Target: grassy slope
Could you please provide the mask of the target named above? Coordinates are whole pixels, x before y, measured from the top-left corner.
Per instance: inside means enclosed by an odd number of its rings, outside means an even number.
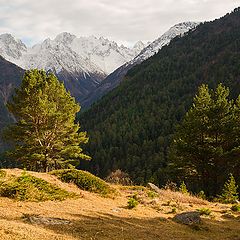
[[[239,239],[240,233],[240,215],[234,213],[235,217],[227,219],[223,217],[225,210],[229,210],[230,206],[208,202],[194,198],[188,197],[181,194],[163,190],[159,198],[153,199],[146,197],[142,197],[142,204],[139,204],[136,209],[130,210],[126,209],[128,197],[136,193],[140,196],[146,195],[145,191],[117,186],[116,187],[119,192],[115,199],[99,197],[99,195],[79,190],[76,186],[60,182],[56,177],[42,173],[31,173],[32,175],[41,178],[69,191],[79,194],[81,197],[77,199],[70,199],[63,201],[31,202],[19,202],[5,198],[0,198],[0,238],[5,240],[12,239],[102,239],[131,240],[138,239],[146,240],[159,239],[231,239],[235,240]],[[177,213],[184,211],[194,210],[204,207],[212,210],[212,217],[203,217],[203,224],[200,231],[175,223],[171,219],[175,214],[167,213],[172,210],[173,206],[177,206]],[[36,215],[70,221],[70,224],[58,224],[54,225],[40,224],[33,224],[23,219],[23,215]],[[22,174],[20,170],[7,170],[9,174],[18,175]]]

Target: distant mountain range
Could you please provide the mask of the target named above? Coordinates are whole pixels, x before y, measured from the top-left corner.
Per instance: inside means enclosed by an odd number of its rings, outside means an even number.
[[[120,46],[115,42],[102,37],[98,38],[93,36],[87,37],[79,37],[65,32],[58,35],[52,40],[48,38],[41,43],[37,44],[32,47],[27,47],[22,41],[15,38],[10,34],[4,34],[0,35],[0,56],[24,69],[29,69],[36,68],[54,72],[76,99],[85,107],[89,106],[113,88],[116,87],[128,70],[133,66],[140,63],[155,54],[163,46],[169,43],[175,37],[183,34],[191,29],[196,27],[199,23],[190,22],[186,22],[175,25],[158,39],[151,43],[145,44],[139,40],[131,49],[122,45]]]
[[[41,43],[35,45],[29,48],[20,40],[15,39],[11,34],[4,34],[0,35],[0,56],[24,69],[29,69],[36,68],[54,72],[58,76],[60,80],[64,81],[65,85],[77,99],[79,102],[90,92],[96,88],[105,77],[117,68],[134,58],[145,46],[142,42],[138,42],[133,48],[128,48],[122,45],[120,46],[115,42],[109,40],[102,37],[98,38],[93,36],[87,37],[79,37],[65,32],[58,35],[52,40],[48,38]]]

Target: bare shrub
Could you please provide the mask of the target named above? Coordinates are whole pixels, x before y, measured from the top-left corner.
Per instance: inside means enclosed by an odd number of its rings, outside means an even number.
[[[132,185],[132,182],[128,174],[124,172],[119,169],[115,171],[110,174],[106,179],[107,182],[115,184],[128,185],[126,186],[131,185]]]
[[[165,190],[178,191],[178,188],[176,183],[169,181],[168,180],[164,187]]]

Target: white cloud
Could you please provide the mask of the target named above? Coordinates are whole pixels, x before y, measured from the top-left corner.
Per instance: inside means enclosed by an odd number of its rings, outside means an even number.
[[[119,1],[109,0],[42,0],[38,1],[26,0],[0,0],[0,33],[8,32],[21,39],[24,39],[31,43],[35,43],[48,37],[54,38],[58,33],[65,31],[70,32],[78,36],[86,36],[90,35],[105,36],[110,38],[119,42],[135,42],[139,40],[153,40],[173,25],[179,22],[186,21],[198,21],[211,20],[219,17],[232,10],[240,5],[240,0],[140,0],[123,0]]]

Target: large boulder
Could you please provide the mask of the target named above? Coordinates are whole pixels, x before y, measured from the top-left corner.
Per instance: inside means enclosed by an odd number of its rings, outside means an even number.
[[[188,225],[200,224],[201,222],[200,213],[198,212],[183,212],[185,213],[178,214],[175,216],[174,216],[173,220],[176,222],[183,224]]]

